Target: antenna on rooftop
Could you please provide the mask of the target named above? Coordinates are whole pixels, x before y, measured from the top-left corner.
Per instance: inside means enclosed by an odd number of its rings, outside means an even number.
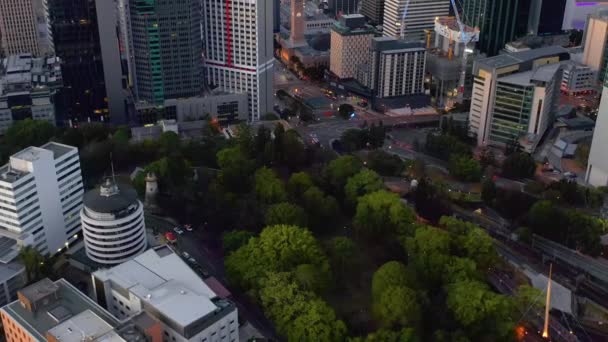
[[[110,153],[111,164],[112,180],[113,183],[116,184],[115,177],[115,175],[113,163],[113,155],[114,154]]]

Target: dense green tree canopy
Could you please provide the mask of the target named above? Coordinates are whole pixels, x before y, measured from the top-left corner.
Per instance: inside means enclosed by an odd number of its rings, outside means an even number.
[[[339,236],[330,240],[327,247],[328,252],[332,265],[332,269],[339,271],[343,275],[353,266],[355,265],[358,258],[358,254],[359,252],[355,243],[352,239],[343,236]]]
[[[382,190],[360,197],[358,202],[355,216],[353,222],[357,232],[370,237],[386,237],[398,232],[406,232],[410,229],[415,218],[414,212],[402,203],[397,195],[383,190]]]
[[[324,177],[329,186],[333,189],[335,194],[341,194],[348,179],[359,172],[362,167],[361,161],[356,157],[348,155],[349,156],[342,156],[330,162],[326,167],[323,172]]]
[[[351,206],[355,206],[358,198],[364,195],[383,189],[384,185],[382,180],[378,174],[371,170],[365,169],[348,179],[344,190],[345,196],[345,202]]]
[[[223,234],[222,239],[224,251],[227,253],[232,252],[238,249],[242,246],[247,244],[249,240],[255,235],[249,231],[239,230],[233,230],[235,231],[230,231]]]
[[[450,174],[460,180],[470,182],[475,182],[480,180],[482,174],[482,170],[479,162],[472,158],[467,156],[457,155],[452,155],[449,160],[449,168]]]
[[[530,154],[522,152],[517,152],[508,156],[504,161],[502,165],[502,173],[505,177],[514,178],[530,178],[534,175],[536,168],[536,164],[534,160]]]
[[[396,261],[389,261],[376,270],[373,275],[372,282],[372,297],[375,301],[379,300],[382,294],[390,287],[413,287],[415,284],[415,276],[403,263]]]
[[[293,225],[301,227],[307,227],[307,219],[305,211],[300,207],[296,205],[285,202],[282,202],[277,204],[271,205],[267,210],[265,216],[265,222],[267,226],[281,224],[289,225]]]
[[[270,168],[262,167],[255,172],[255,187],[256,198],[263,204],[269,205],[287,200],[287,195],[283,183]]]
[[[298,172],[292,174],[288,180],[286,188],[288,193],[293,200],[300,200],[303,194],[310,188],[314,186],[313,180],[308,173],[304,172]]]
[[[325,195],[317,186],[313,186],[306,190],[302,196],[302,204],[308,215],[308,222],[313,229],[318,230],[322,229],[325,225],[331,225],[339,214],[339,210],[337,201],[333,196]]]
[[[228,191],[236,193],[243,193],[249,191],[251,184],[251,175],[254,171],[255,165],[254,161],[250,159],[237,147],[232,147],[220,150],[217,155],[218,164],[221,170],[218,176],[220,182]]]
[[[410,288],[403,286],[391,286],[382,292],[379,299],[374,301],[374,312],[376,316],[385,327],[409,327],[414,326],[421,320],[421,309],[418,303],[416,292]]]

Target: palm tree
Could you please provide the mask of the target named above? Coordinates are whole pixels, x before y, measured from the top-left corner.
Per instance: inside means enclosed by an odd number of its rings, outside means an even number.
[[[20,249],[18,257],[21,263],[25,266],[27,278],[28,283],[35,280],[39,277],[40,273],[41,266],[44,262],[44,257],[34,248],[30,246],[25,246]]]

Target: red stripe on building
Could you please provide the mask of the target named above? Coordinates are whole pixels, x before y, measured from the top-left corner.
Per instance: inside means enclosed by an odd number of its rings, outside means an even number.
[[[231,26],[231,8],[230,4],[231,0],[225,0],[226,16],[226,35],[227,43],[226,41],[227,47],[227,64],[228,66],[232,66],[232,50],[231,31],[232,27]]]

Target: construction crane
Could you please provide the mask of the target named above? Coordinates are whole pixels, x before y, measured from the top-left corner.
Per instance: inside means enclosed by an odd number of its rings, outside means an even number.
[[[464,95],[464,91],[466,75],[467,63],[468,62],[467,53],[468,45],[470,41],[467,42],[466,37],[465,26],[462,22],[456,5],[455,0],[451,0],[451,2],[456,18],[459,28],[463,45],[462,58],[462,64],[461,68],[459,81],[458,86],[458,94],[457,99],[459,103],[462,103]]]
[[[399,38],[401,39],[405,39],[405,20],[407,16],[407,13],[409,8],[410,0],[407,0],[403,11],[400,26],[400,34]]]

